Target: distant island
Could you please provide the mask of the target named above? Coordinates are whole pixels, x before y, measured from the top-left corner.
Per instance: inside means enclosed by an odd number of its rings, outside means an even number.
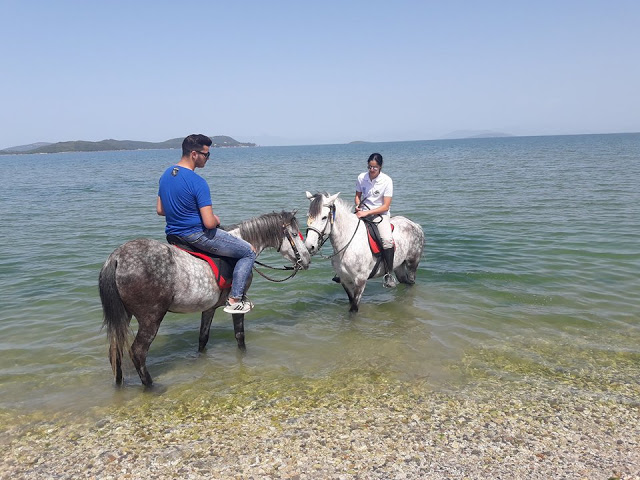
[[[107,139],[98,142],[82,141],[72,141],[53,143],[46,143],[42,142],[0,150],[0,154],[29,154],[52,153],[77,152],[86,152],[128,150],[173,149],[180,149],[184,138],[180,137],[160,142],[151,142]],[[255,143],[242,143],[228,136],[211,136],[212,146],[217,148],[230,147],[256,147]]]
[[[512,137],[513,135],[506,133],[484,130],[460,130],[452,132],[438,138],[442,140],[447,139],[466,139],[493,138]]]

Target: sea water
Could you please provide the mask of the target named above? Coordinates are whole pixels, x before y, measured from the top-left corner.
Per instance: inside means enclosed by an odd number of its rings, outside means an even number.
[[[356,176],[365,169],[370,152],[384,155],[384,171],[394,179],[393,215],[404,215],[423,226],[426,242],[415,286],[384,289],[379,278],[368,282],[358,314],[349,314],[347,297],[341,286],[332,282],[331,261],[315,256],[310,269],[283,283],[271,283],[255,274],[249,295],[257,307],[245,318],[247,353],[238,352],[229,314],[216,312],[206,353],[197,354],[199,314],[167,314],[150,349],[147,366],[166,397],[189,388],[220,393],[240,382],[266,382],[285,378],[324,379],[353,372],[424,382],[434,389],[449,389],[460,383],[497,379],[505,384],[542,378],[554,390],[568,376],[585,378],[578,395],[616,395],[608,385],[638,381],[640,354],[640,134],[450,140],[336,145],[215,149],[201,174],[211,186],[214,210],[225,225],[272,211],[299,209],[297,216],[304,229],[308,201],[304,191],[337,193],[350,202],[354,196]],[[122,395],[137,396],[141,390],[136,371],[128,364],[124,394],[114,389],[97,285],[99,271],[106,257],[122,243],[142,236],[164,241],[164,219],[155,212],[158,179],[163,170],[180,159],[179,150],[157,150],[1,156],[3,182],[0,192],[0,406],[5,411],[80,410],[121,400]],[[266,252],[259,259],[277,266],[287,263],[275,252]],[[332,253],[327,242],[323,254]]]

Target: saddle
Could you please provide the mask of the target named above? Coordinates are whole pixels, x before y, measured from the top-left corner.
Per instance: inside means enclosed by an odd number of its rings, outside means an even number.
[[[368,243],[372,254],[376,260],[376,262],[368,278],[373,278],[377,274],[379,267],[382,262],[382,240],[379,234],[377,223],[364,217],[363,221],[367,228]],[[394,230],[394,226],[392,223],[391,226],[392,231]],[[395,241],[393,247],[395,251]]]
[[[198,249],[184,241],[179,237],[171,234],[166,236],[167,242],[175,247],[207,262],[211,268],[216,282],[221,289],[231,288],[233,273],[237,259],[220,256],[216,256]]]
[[[382,241],[379,234],[377,223],[367,219],[363,217],[362,221],[363,220],[367,228],[368,241],[370,246],[371,252],[374,256],[378,257],[382,255]],[[392,223],[391,226],[392,231],[394,230],[394,226]],[[393,247],[395,250],[395,242]]]

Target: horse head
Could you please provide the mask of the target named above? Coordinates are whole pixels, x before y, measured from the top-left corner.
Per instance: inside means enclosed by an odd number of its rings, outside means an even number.
[[[317,193],[314,195],[307,191],[306,196],[311,202],[307,219],[307,232],[305,245],[311,255],[317,253],[330,236],[335,218],[335,202],[341,192],[331,195],[327,193]]]
[[[311,261],[311,257],[304,242],[302,234],[300,230],[298,222],[295,216],[297,209],[292,212],[282,212],[283,220],[282,224],[283,230],[283,238],[278,250],[283,256],[293,262],[296,269],[308,269]]]

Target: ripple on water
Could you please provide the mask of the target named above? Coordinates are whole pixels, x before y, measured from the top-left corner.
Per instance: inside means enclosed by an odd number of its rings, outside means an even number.
[[[605,383],[625,382],[637,374],[640,339],[638,292],[640,209],[638,136],[587,136],[448,142],[409,142],[374,145],[386,157],[385,170],[397,181],[392,213],[407,216],[424,226],[427,244],[415,287],[385,290],[379,279],[368,282],[359,314],[351,316],[343,288],[330,281],[333,274],[329,261],[316,257],[310,269],[283,284],[272,284],[256,275],[249,295],[258,307],[246,318],[247,354],[238,353],[229,315],[217,312],[206,353],[197,354],[199,314],[167,315],[149,353],[148,364],[155,379],[169,398],[182,389],[226,390],[243,381],[259,388],[270,382],[304,379],[311,382],[360,374],[428,382],[433,388],[444,388],[458,381],[538,382],[554,388],[572,388],[584,395],[605,395]],[[135,398],[141,391],[135,370],[127,363],[127,389],[113,390],[96,280],[103,261],[119,245],[132,238],[147,237],[163,240],[163,221],[153,211],[159,173],[176,160],[176,151],[148,152],[114,152],[37,156],[37,167],[18,177],[9,195],[0,196],[3,221],[2,244],[14,247],[0,253],[0,356],[0,406],[14,408],[79,407]],[[342,191],[345,198],[352,197],[353,180],[373,145],[238,149],[220,151],[217,165],[202,172],[214,189],[215,208],[226,224],[273,210],[300,208],[301,225],[308,203],[303,191]],[[319,163],[331,174],[320,178],[307,167]],[[251,172],[246,179],[232,175],[231,165]],[[27,205],[36,214],[26,225],[21,213]],[[284,264],[279,254],[266,254],[270,264]],[[18,245],[6,232],[22,231]],[[3,159],[8,168],[26,157]],[[283,171],[294,181],[281,182]],[[222,185],[229,196],[217,194]]]

